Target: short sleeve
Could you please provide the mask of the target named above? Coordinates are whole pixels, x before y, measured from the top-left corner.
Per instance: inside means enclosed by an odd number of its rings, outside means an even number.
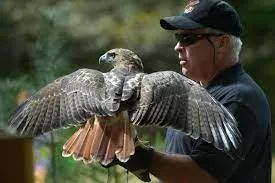
[[[204,141],[200,139],[198,139],[191,152],[190,156],[200,167],[206,171],[211,175],[221,182],[226,181],[234,172],[239,165],[242,160],[238,159],[233,160],[225,153],[217,149],[211,144]],[[234,116],[237,121],[239,129],[243,137],[243,142],[242,151],[244,158],[251,148],[255,140],[256,123],[254,115],[248,107],[241,104],[237,102],[229,102],[223,105],[227,108]]]

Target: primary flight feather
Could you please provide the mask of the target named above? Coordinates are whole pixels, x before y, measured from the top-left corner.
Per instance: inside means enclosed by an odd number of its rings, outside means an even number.
[[[144,73],[141,59],[132,51],[120,48],[107,51],[98,61],[112,64],[114,68],[106,73],[90,69],[81,69],[57,79],[40,90],[17,108],[10,117],[10,126],[15,129],[21,135],[37,136],[52,130],[72,126],[80,127],[68,140],[63,147],[63,156],[72,156],[76,160],[83,160],[86,164],[96,160],[107,166],[115,157],[125,163],[135,151],[135,145],[136,133],[133,125],[144,126],[172,127],[182,131],[196,139],[200,138],[212,144],[217,148],[225,152],[232,158],[242,158],[241,153],[242,137],[237,127],[237,123],[232,115],[202,87],[198,84],[182,75],[172,71],[157,72],[149,74]]]

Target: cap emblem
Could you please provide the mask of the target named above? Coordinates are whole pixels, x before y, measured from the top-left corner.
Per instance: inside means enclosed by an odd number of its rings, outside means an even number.
[[[198,0],[190,0],[186,6],[185,5],[184,13],[187,13],[185,14],[192,12],[195,7],[195,5],[199,4],[201,2]]]

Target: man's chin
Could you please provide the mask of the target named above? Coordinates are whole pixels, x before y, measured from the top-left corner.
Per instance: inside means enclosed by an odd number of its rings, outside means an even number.
[[[189,73],[191,72],[187,72],[189,71],[185,68],[182,68],[182,74],[188,78],[194,80],[195,81],[199,81],[194,77],[195,76]]]
[[[183,67],[182,68],[182,74],[188,77],[187,69]]]

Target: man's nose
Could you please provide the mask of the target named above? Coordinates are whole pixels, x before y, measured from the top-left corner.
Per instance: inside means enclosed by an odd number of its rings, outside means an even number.
[[[177,42],[177,43],[174,48],[175,51],[178,52],[182,52],[184,48],[180,43],[181,42]]]

